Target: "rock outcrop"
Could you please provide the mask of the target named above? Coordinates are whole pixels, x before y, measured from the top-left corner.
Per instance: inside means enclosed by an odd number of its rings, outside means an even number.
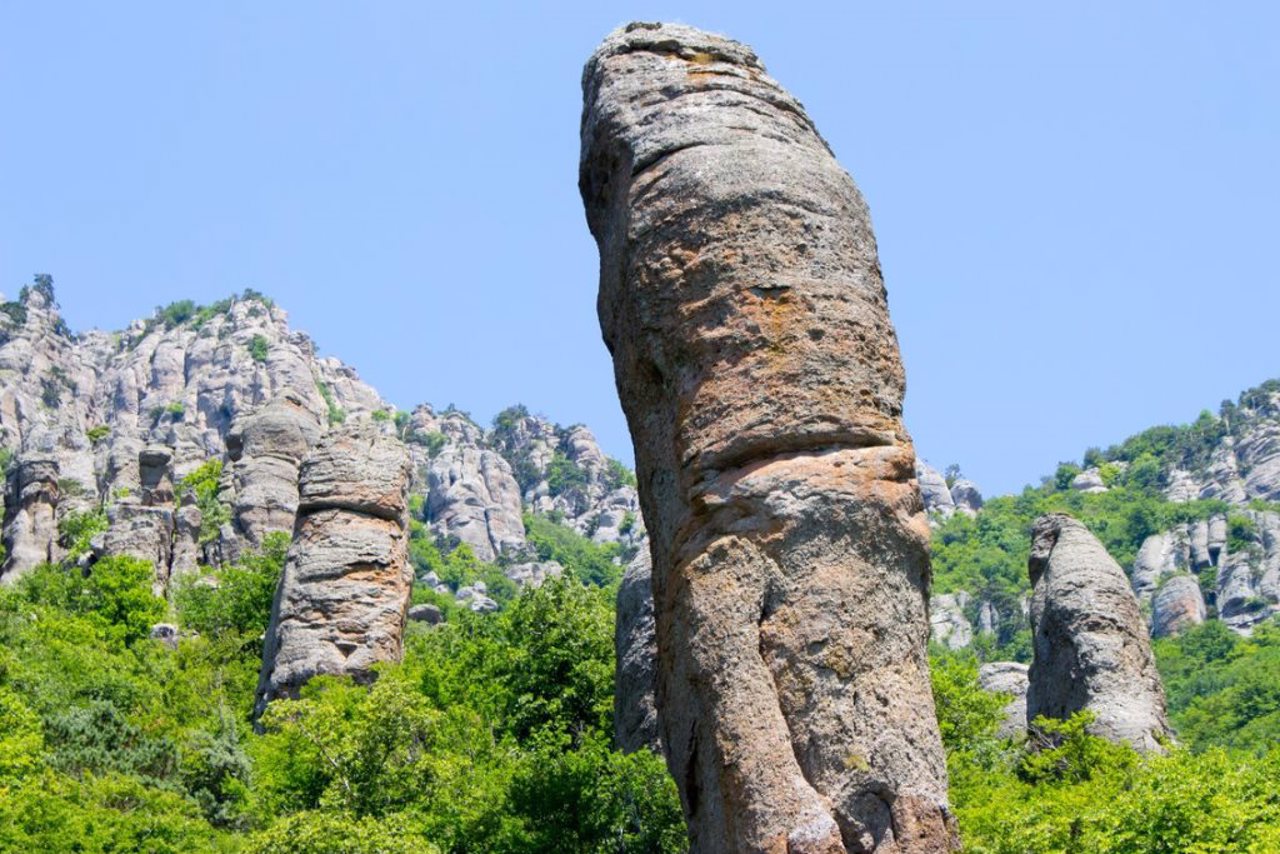
[[[1018,738],[1025,734],[1027,727],[1027,694],[1029,682],[1029,665],[1016,662],[989,662],[982,665],[979,670],[979,685],[983,690],[993,693],[1009,695],[1010,699],[1003,710],[1003,717],[997,733],[1000,738]]]
[[[68,513],[104,510],[111,525],[94,554],[130,553],[156,562],[156,589],[163,589],[170,576],[219,557],[201,553],[190,534],[194,508],[181,496],[180,479],[211,458],[227,459],[239,427],[271,401],[288,400],[315,425],[385,409],[377,394],[336,359],[318,357],[309,338],[288,328],[286,314],[261,295],[247,293],[205,308],[179,302],[118,334],[92,331],[74,336],[59,316],[50,282],[40,279],[16,300],[0,305],[0,446],[11,456],[4,536],[8,549],[2,578],[10,581],[41,561],[62,559],[56,524]],[[250,473],[231,460],[232,475],[225,501],[238,504],[233,525],[219,541],[225,557],[233,558],[242,547],[257,545],[257,528],[292,529],[287,493],[296,487],[297,449],[290,449],[291,463],[270,450]],[[318,436],[318,427],[306,430],[311,445]],[[271,468],[291,469],[272,476]]]
[[[943,594],[932,597],[930,603],[931,640],[952,649],[960,649],[968,646],[973,640],[973,627],[964,611],[970,600],[968,593],[961,592],[956,594]]]
[[[432,460],[429,466],[427,513],[439,535],[466,543],[480,560],[491,563],[504,554],[515,554],[525,545],[525,539],[519,486],[507,462],[494,450],[456,445],[448,447]]]
[[[745,45],[683,26],[634,23],[609,35],[585,66],[580,188],[601,259],[599,314],[636,450],[641,504],[652,542],[661,738],[689,820],[694,851],[931,852],[952,850],[956,842],[926,660],[929,529],[915,478],[914,452],[900,421],[904,378],[865,204],[797,101],[779,87]]]
[[[931,514],[936,514],[943,519],[949,518],[955,511],[955,503],[952,497],[950,488],[943,473],[932,467],[922,460],[917,459],[916,466],[916,474],[920,489],[925,510]]]
[[[1155,593],[1152,602],[1151,630],[1153,637],[1166,637],[1176,635],[1205,621],[1207,612],[1199,581],[1193,576],[1184,574],[1169,577]]]
[[[380,433],[370,421],[357,421],[331,429],[304,461],[300,471],[298,517],[273,606],[265,644],[255,715],[273,699],[294,696],[304,683],[317,674],[341,674],[369,679],[373,663],[399,659],[413,573],[407,559],[407,500],[410,471],[409,456],[401,442]]]
[[[951,488],[950,493],[957,512],[965,513],[971,516],[976,514],[983,507],[984,501],[980,491],[975,483],[961,477],[955,481]]]
[[[652,561],[649,548],[640,551],[627,568],[618,590],[615,632],[616,666],[615,691],[615,733],[618,747],[626,753],[643,748],[661,751],[656,704],[656,636],[652,590]]]
[[[1141,751],[1158,751],[1171,734],[1166,715],[1164,693],[1139,605],[1121,568],[1083,524],[1061,513],[1043,516],[1035,525],[1029,567],[1032,586],[1031,615],[1034,660],[1030,668],[1027,701],[1028,721],[1040,716],[1062,719],[1084,709],[1096,716],[1090,731],[1115,742],[1127,742]]]
[[[307,407],[304,400],[294,392],[286,392],[256,411],[235,421],[227,438],[228,474],[229,483],[226,498],[231,507],[231,536],[223,536],[223,552],[228,559],[233,559],[241,546],[259,548],[268,532],[293,530],[298,503],[298,472],[304,458],[318,442],[324,428],[317,414]]]

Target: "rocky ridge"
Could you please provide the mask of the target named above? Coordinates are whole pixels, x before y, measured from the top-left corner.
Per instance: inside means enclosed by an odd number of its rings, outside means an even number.
[[[292,532],[298,505],[298,472],[302,462],[332,426],[358,420],[407,447],[411,460],[410,499],[444,551],[465,543],[481,561],[500,563],[516,584],[537,583],[562,569],[539,558],[526,541],[522,513],[543,512],[601,543],[620,542],[632,553],[645,538],[630,472],[604,454],[586,427],[562,428],[517,406],[488,431],[454,408],[438,413],[426,404],[399,412],[338,359],[319,355],[311,338],[288,327],[287,315],[269,299],[252,291],[206,307],[178,301],[120,332],[71,333],[59,315],[50,280],[40,277],[14,301],[0,304],[0,459],[6,471],[3,581],[10,582],[40,562],[65,560],[72,546],[67,532],[88,518],[97,532],[90,550],[72,556],[86,565],[106,554],[128,554],[153,561],[157,593],[167,589],[171,576],[234,560],[273,531]],[[484,607],[484,590],[459,591],[464,604]]]

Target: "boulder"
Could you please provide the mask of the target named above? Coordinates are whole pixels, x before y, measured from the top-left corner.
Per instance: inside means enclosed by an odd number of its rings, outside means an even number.
[[[179,631],[177,625],[166,623],[157,623],[151,627],[149,635],[151,639],[158,641],[171,650],[176,650],[179,645]]]
[[[1092,467],[1083,471],[1072,479],[1070,486],[1074,490],[1088,494],[1103,493],[1109,491],[1098,468]]]
[[[1172,734],[1166,716],[1164,691],[1155,663],[1144,619],[1137,599],[1122,569],[1084,525],[1063,513],[1041,516],[1034,528],[1029,570],[1032,585],[1031,616],[1034,658],[1028,674],[1027,713],[1029,722],[1039,716],[1064,719],[1079,711],[1090,711],[1095,717],[1089,731],[1114,742],[1127,742],[1140,751],[1159,751]]]
[[[957,511],[971,515],[975,515],[983,506],[984,500],[976,484],[969,480],[961,478],[953,483],[950,492]]]
[[[927,666],[929,529],[916,479],[914,450],[900,420],[904,377],[865,203],[799,104],[768,75],[750,47],[679,24],[631,24],[609,35],[585,66],[580,189],[600,255],[599,316],[635,447],[641,507],[652,545],[660,733],[697,851],[949,851],[957,844]]]
[[[407,613],[407,619],[416,622],[421,622],[431,625],[436,625],[444,622],[444,616],[439,607],[431,604],[420,604],[410,607]]]
[[[943,474],[918,458],[915,469],[925,509],[929,513],[936,513],[945,518],[953,514],[955,510],[955,504],[945,478]]]

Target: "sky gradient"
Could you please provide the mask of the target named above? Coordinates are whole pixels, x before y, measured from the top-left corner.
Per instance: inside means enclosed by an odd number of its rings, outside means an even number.
[[[1280,283],[1274,256],[1280,223],[1280,15],[1273,4],[1113,3],[936,3],[729,3],[454,4],[309,2],[188,4],[0,3],[0,290],[11,296],[38,271],[52,274],[70,326],[116,328],[178,298],[210,302],[249,286],[273,296],[300,327],[399,406],[455,403],[486,424],[501,407],[520,401],[560,422],[589,424],[609,453],[630,461],[630,445],[595,316],[596,256],[576,191],[581,64],[606,31],[631,19],[680,20],[751,43],[775,77],[799,98],[869,201],[908,376],[906,419],[922,455],[939,467],[955,461],[990,494],[1018,489],[1093,445],[1107,445],[1149,425],[1184,421],[1280,371]]]

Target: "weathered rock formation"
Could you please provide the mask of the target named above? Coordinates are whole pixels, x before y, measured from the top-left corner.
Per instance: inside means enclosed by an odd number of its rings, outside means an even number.
[[[1151,630],[1153,637],[1164,637],[1176,635],[1206,621],[1206,607],[1199,582],[1194,576],[1182,574],[1169,577],[1155,593],[1152,602]]]
[[[649,549],[644,547],[636,556],[627,568],[618,590],[615,635],[616,663],[615,696],[615,728],[617,746],[627,753],[643,748],[661,750],[655,695],[657,656],[653,600],[651,587],[652,561]]]
[[[1120,567],[1084,525],[1064,514],[1043,516],[1035,525],[1029,567],[1032,586],[1031,614],[1034,659],[1029,672],[1027,699],[1028,721],[1040,716],[1063,719],[1083,709],[1095,714],[1092,733],[1116,742],[1126,741],[1141,751],[1158,750],[1171,733],[1166,716],[1164,693],[1138,601]]]
[[[960,477],[952,486],[950,492],[956,510],[973,516],[982,508],[984,501],[980,491],[975,483]]]
[[[1029,665],[1016,662],[990,662],[982,665],[979,670],[979,684],[982,689],[992,693],[1007,694],[1010,698],[1003,710],[1003,719],[997,733],[1001,738],[1016,738],[1025,734],[1027,727],[1027,695],[1029,680]]]
[[[227,438],[228,476],[227,502],[231,505],[231,530],[222,537],[224,556],[233,560],[241,545],[257,548],[269,532],[293,530],[298,503],[298,471],[303,460],[319,440],[323,427],[319,416],[305,405],[305,401],[294,392],[286,392],[254,412],[235,421]]]
[[[744,45],[683,26],[634,24],[609,35],[585,66],[580,186],[602,264],[598,312],[636,449],[641,502],[652,543],[661,737],[689,822],[695,851],[918,852],[951,850],[956,843],[926,661],[929,530],[914,474],[914,452],[900,421],[904,379],[865,203],[805,114]]]
[[[966,647],[973,641],[973,626],[964,612],[971,599],[967,593],[961,592],[956,594],[943,594],[932,597],[929,610],[932,640],[951,649],[958,649]]]
[[[515,553],[524,546],[525,541],[520,490],[508,464],[497,452],[488,449],[453,445],[440,452],[429,464],[429,494],[427,512],[437,531],[445,537],[453,537],[469,545],[480,561],[493,562],[501,555]]]
[[[955,504],[945,477],[942,473],[930,466],[922,460],[917,459],[916,466],[916,474],[926,511],[931,514],[936,514],[945,520],[955,513]]]
[[[317,674],[345,674],[362,680],[370,677],[373,663],[399,659],[413,573],[407,559],[407,499],[411,465],[408,454],[401,442],[380,433],[370,421],[358,421],[330,429],[301,465],[298,515],[267,631],[256,713],[277,697],[295,696],[301,685]]]
[[[8,548],[2,578],[9,581],[42,561],[63,558],[56,525],[69,513],[105,510],[111,525],[93,554],[127,553],[156,561],[156,588],[163,588],[172,573],[189,571],[210,557],[200,553],[191,531],[195,508],[180,495],[180,479],[211,458],[227,456],[234,428],[272,401],[289,398],[316,424],[385,408],[375,392],[336,359],[319,357],[307,336],[289,330],[284,312],[259,295],[248,294],[204,308],[180,303],[115,335],[96,331],[73,335],[60,317],[48,282],[25,288],[18,300],[0,305],[0,445],[10,456],[4,536]],[[279,505],[260,470],[255,478],[236,471],[226,501],[236,501],[234,489],[245,488],[239,529],[229,531],[221,543],[229,557],[254,544],[255,516],[272,517],[268,527],[292,528],[292,514],[275,512]],[[296,461],[293,487],[282,476],[280,490],[296,489]]]

